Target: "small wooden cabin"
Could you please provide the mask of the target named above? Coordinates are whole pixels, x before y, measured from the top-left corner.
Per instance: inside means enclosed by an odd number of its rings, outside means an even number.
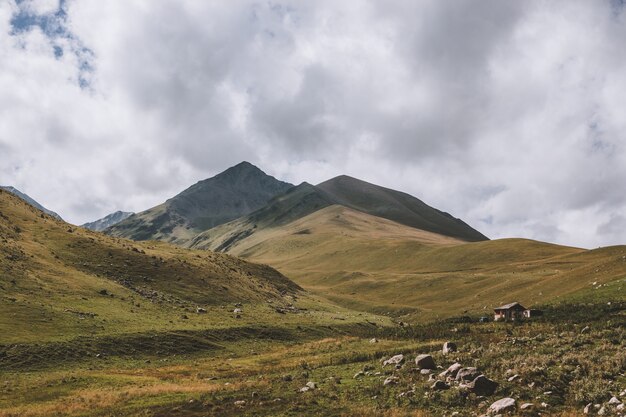
[[[508,304],[495,308],[494,311],[495,312],[494,319],[496,321],[512,321],[522,319],[525,317],[525,312],[528,310],[518,302]]]

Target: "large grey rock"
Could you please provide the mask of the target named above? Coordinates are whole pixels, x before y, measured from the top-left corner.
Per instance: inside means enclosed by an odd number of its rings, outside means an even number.
[[[496,390],[498,386],[498,383],[488,378],[484,375],[480,375],[467,385],[468,390],[480,396],[488,396],[492,395]]]
[[[456,375],[456,380],[460,382],[466,381],[468,382],[473,381],[476,377],[480,375],[476,367],[465,367],[460,369],[459,369]]]
[[[415,362],[418,368],[421,369],[429,369],[431,370],[436,369],[436,365],[434,360],[431,355],[423,354],[416,356]]]
[[[491,404],[488,410],[488,414],[492,415],[497,414],[508,413],[516,411],[516,401],[512,398],[506,397],[508,398],[503,398]]]

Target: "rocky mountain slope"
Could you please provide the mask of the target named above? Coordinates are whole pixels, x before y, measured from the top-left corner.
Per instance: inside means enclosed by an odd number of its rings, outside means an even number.
[[[135,214],[106,230],[109,235],[137,240],[159,240],[182,244],[202,232],[250,213],[266,205],[270,199],[287,191],[292,185],[275,179],[248,162],[243,162],[209,179],[201,181],[160,205],[140,213]]]
[[[98,220],[91,222],[86,223],[81,226],[90,230],[99,232],[104,230],[124,220],[134,214],[133,212],[116,211]]]
[[[20,198],[29,204],[38,209],[51,216],[60,220],[62,218],[58,214],[46,208],[40,204],[35,200],[26,194],[11,186],[0,186],[0,189],[4,190]]]

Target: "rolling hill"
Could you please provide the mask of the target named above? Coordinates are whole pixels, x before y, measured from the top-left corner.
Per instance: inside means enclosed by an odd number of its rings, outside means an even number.
[[[268,315],[277,306],[290,304],[297,298],[306,298],[300,287],[270,267],[247,262],[228,255],[184,249],[159,242],[147,244],[115,238],[70,225],[43,213],[9,193],[0,190],[0,331],[3,335],[3,342],[37,340],[64,340],[80,336],[92,336],[180,329],[235,326],[262,322],[262,314],[237,320],[223,308],[225,304],[243,303],[251,309],[256,308]],[[207,309],[208,314],[196,315],[197,306]]]
[[[344,306],[358,310],[402,316],[404,320],[427,320],[464,314],[490,314],[492,308],[510,301],[519,301],[528,306],[559,302],[586,292],[588,297],[603,293],[602,287],[620,289],[614,294],[615,300],[626,298],[626,291],[621,288],[626,277],[626,246],[597,249],[592,251],[522,239],[506,239],[477,242],[471,242],[413,228],[339,205],[331,205],[290,222],[272,227],[259,227],[239,240],[229,234],[229,225],[224,225],[199,236],[193,243],[196,248],[224,249],[234,255],[271,265],[306,289]]]
[[[272,198],[290,189],[292,185],[275,179],[248,162],[243,162],[211,178],[199,182],[162,204],[131,216],[106,230],[109,235],[140,241],[147,240],[160,240],[178,244],[182,244],[204,231],[248,214],[264,206]]]

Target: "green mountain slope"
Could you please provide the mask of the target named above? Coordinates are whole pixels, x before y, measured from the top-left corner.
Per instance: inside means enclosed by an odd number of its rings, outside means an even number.
[[[243,303],[263,306],[270,302],[274,305],[283,305],[302,295],[300,287],[270,267],[247,262],[228,255],[188,250],[158,242],[144,243],[118,239],[67,224],[43,213],[9,193],[0,190],[0,330],[5,344],[11,340],[62,339],[78,336],[112,334],[163,329],[209,327],[244,324],[246,320],[237,320],[221,307],[226,304]],[[197,306],[222,312],[219,319],[195,319]]]
[[[199,182],[162,204],[140,213],[135,214],[106,230],[106,234],[137,240],[161,240],[181,244],[200,233],[211,228],[243,216],[265,206],[270,199],[290,189],[292,185],[278,180],[268,175],[250,163],[243,162],[209,179]]]
[[[468,241],[478,241],[489,240],[485,236],[462,221],[446,213],[429,206],[420,200],[408,194],[372,184],[345,175],[331,179],[316,186],[331,197],[334,203],[372,215],[380,217],[418,229],[427,231]]]
[[[348,208],[369,215],[392,221],[404,226],[466,241],[475,241],[488,240],[485,236],[473,229],[462,221],[429,206],[410,195],[374,185],[346,176],[340,176],[316,186],[304,183],[273,199],[264,207],[248,215],[204,232],[189,241],[188,246],[198,248],[208,248],[219,251],[228,251],[234,246],[255,235],[253,240],[257,243],[259,234],[264,230],[278,228],[303,218],[317,211],[334,205]]]

